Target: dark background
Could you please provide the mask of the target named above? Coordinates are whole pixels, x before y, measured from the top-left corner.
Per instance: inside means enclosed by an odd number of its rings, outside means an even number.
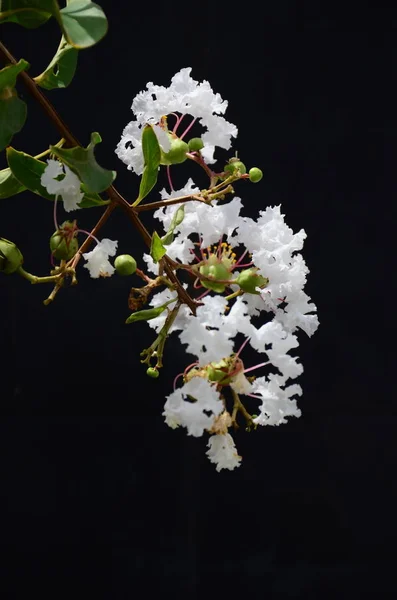
[[[379,5],[336,8],[330,2],[226,3],[101,3],[109,18],[109,34],[98,46],[80,53],[78,72],[69,89],[47,93],[76,136],[87,145],[91,131],[99,131],[104,139],[96,154],[100,164],[118,171],[116,187],[132,201],[139,183],[113,153],[123,128],[131,118],[131,99],[151,81],[165,85],[179,68],[192,65],[194,79],[205,79],[230,102],[226,117],[240,128],[235,147],[248,166],[261,166],[265,175],[260,185],[241,185],[237,191],[251,212],[281,203],[289,226],[308,232],[303,254],[311,271],[306,291],[318,306],[321,327],[311,340],[301,335],[300,357],[305,369],[300,381],[305,393],[299,401],[302,417],[278,428],[263,428],[254,433],[237,432],[236,443],[244,459],[239,470],[217,473],[205,455],[205,441],[165,427],[161,414],[165,396],[171,389],[173,378],[187,363],[178,339],[169,339],[165,370],[158,381],[146,379],[138,352],[152,341],[147,324],[124,325],[130,279],[90,280],[85,269],[80,269],[78,288],[62,291],[49,308],[41,304],[52,287],[33,286],[18,277],[0,278],[1,344],[4,351],[1,363],[0,495],[2,512],[0,578],[1,598],[25,598],[27,593],[59,599],[78,596],[123,600],[135,595],[200,598],[220,593],[272,598],[387,598],[395,595],[396,412],[395,393],[388,382],[396,360],[392,352],[395,266],[387,265],[395,251],[397,12]],[[48,272],[48,239],[53,230],[51,205],[31,193],[1,201],[1,235],[16,242],[25,255],[26,268],[40,275]],[[58,43],[57,25],[53,21],[32,32],[11,24],[2,25],[2,40],[16,57],[29,60],[32,76],[44,69]],[[20,86],[20,94],[29,104],[28,123],[11,144],[35,155],[59,139],[54,129]],[[120,241],[119,250],[141,256],[144,247],[121,213],[116,213],[104,229],[104,236]],[[95,208],[78,215],[80,225],[90,229],[99,213]],[[196,173],[190,164],[181,181]]]

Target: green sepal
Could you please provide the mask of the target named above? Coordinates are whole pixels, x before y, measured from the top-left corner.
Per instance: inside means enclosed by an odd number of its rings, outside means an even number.
[[[32,192],[49,200],[54,201],[56,195],[49,194],[46,189],[41,184],[40,179],[47,165],[48,164],[35,158],[23,152],[18,151],[11,147],[7,147],[7,161],[12,173],[19,183]],[[86,193],[79,205],[82,208],[87,208],[109,204],[109,202],[102,199],[98,194],[90,192],[83,183],[80,189]]]
[[[158,307],[147,309],[132,313],[126,320],[125,323],[128,324],[138,321],[143,321],[141,320],[147,321],[157,317],[165,310],[169,302]]]
[[[9,167],[0,171],[0,199],[4,199],[10,197],[19,193],[27,189],[26,187],[19,182],[15,177]]]
[[[147,124],[142,131],[142,148],[144,159],[144,171],[141,179],[138,197],[132,206],[137,206],[150,192],[156,184],[158,176],[158,171],[161,158],[161,151],[157,137],[152,126]]]
[[[154,262],[156,263],[165,255],[167,251],[163,244],[161,239],[157,233],[158,232],[154,231],[152,237],[150,249],[150,254],[153,259]]]
[[[105,35],[108,29],[108,23],[105,13],[99,5],[89,0],[73,0],[72,2],[68,2],[67,6],[55,12],[54,15],[58,21],[65,37],[69,44],[75,48],[80,49],[84,49],[92,46],[99,42]]]
[[[91,134],[91,140],[86,149],[78,146],[69,149],[61,148],[54,146],[50,146],[51,152],[59,158],[75,172],[86,186],[87,190],[98,193],[104,191],[110,187],[116,176],[116,172],[105,169],[97,163],[94,154],[94,146],[102,141],[100,134],[96,132]]]
[[[45,70],[39,75],[34,78],[34,81],[41,87],[48,90],[55,89],[64,88],[68,86],[72,80],[76,70],[78,55],[78,50],[69,44],[63,36],[62,37],[59,46],[55,55]]]
[[[182,223],[185,215],[185,210],[184,205],[180,205],[182,206],[178,207],[173,216],[168,232],[161,238],[161,242],[165,245],[168,245],[172,243],[174,239],[174,231],[177,226]]]
[[[49,19],[50,19],[54,11],[54,0],[0,0],[0,22],[14,22],[26,28],[31,29],[36,28],[43,24]]]

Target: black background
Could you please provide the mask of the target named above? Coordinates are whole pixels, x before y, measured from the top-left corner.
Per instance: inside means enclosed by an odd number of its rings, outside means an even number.
[[[329,2],[225,3],[118,3],[100,2],[109,18],[109,34],[99,45],[80,53],[78,73],[68,89],[47,94],[80,141],[87,145],[91,131],[100,131],[104,142],[96,149],[99,163],[118,172],[116,186],[129,200],[134,200],[139,182],[113,154],[123,128],[132,117],[130,102],[149,80],[167,86],[172,75],[182,67],[192,66],[194,79],[205,79],[230,103],[226,117],[240,128],[235,147],[248,166],[259,165],[266,176],[257,186],[242,183],[238,191],[250,213],[281,202],[289,226],[308,232],[303,254],[311,271],[306,290],[317,304],[321,326],[311,340],[301,335],[300,357],[305,369],[302,378],[301,418],[286,425],[235,435],[243,465],[235,471],[217,473],[205,456],[205,441],[165,427],[160,413],[175,376],[187,363],[178,339],[169,339],[164,372],[158,381],[147,380],[138,353],[152,341],[147,324],[124,325],[130,279],[90,280],[85,269],[79,269],[79,287],[62,291],[50,307],[41,305],[51,287],[30,285],[18,277],[0,278],[1,328],[1,430],[0,487],[2,513],[0,579],[1,597],[8,600],[36,593],[42,598],[130,598],[138,595],[200,598],[218,593],[273,598],[394,598],[396,423],[395,394],[388,383],[396,363],[393,352],[394,274],[395,201],[397,13],[378,5],[337,8]],[[51,205],[37,196],[27,193],[1,202],[1,235],[16,242],[23,252],[27,269],[40,275],[48,272],[48,239],[53,229]],[[52,22],[33,32],[9,23],[2,26],[2,40],[16,57],[28,59],[32,76],[43,70],[57,45],[57,24]],[[20,86],[20,94],[29,104],[28,123],[11,144],[34,155],[58,140],[57,132]],[[115,213],[102,234],[119,241],[119,250],[140,257],[144,247],[121,213]],[[95,223],[99,211],[92,209],[78,216],[80,225],[88,229]],[[180,184],[198,171],[183,165]]]

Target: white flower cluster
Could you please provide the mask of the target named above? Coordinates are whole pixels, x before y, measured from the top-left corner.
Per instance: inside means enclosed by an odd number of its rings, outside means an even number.
[[[192,115],[205,130],[201,138],[204,144],[201,154],[208,164],[214,162],[214,153],[216,145],[227,150],[231,147],[231,137],[237,137],[237,128],[222,116],[227,108],[227,102],[223,100],[219,94],[214,93],[207,81],[197,82],[190,75],[192,68],[182,68],[172,79],[169,87],[155,85],[151,82],[147,84],[147,89],[139,93],[134,99],[131,107],[135,117],[124,129],[119,143],[116,149],[117,156],[132,170],[138,175],[142,174],[144,165],[141,141],[142,129],[145,124],[158,124],[163,117],[177,112],[180,116]],[[160,144],[166,152],[167,137],[161,135],[161,128],[156,128]]]
[[[256,378],[251,384],[241,371],[230,386],[238,393],[250,395],[260,401],[259,414],[253,421],[258,425],[280,425],[292,416],[299,417],[301,413],[297,406],[296,397],[302,394],[301,386],[292,382],[304,371],[296,356],[288,354],[298,346],[297,331],[302,330],[311,337],[319,325],[315,306],[304,291],[308,269],[300,252],[306,235],[303,229],[296,234],[286,225],[280,206],[266,208],[256,221],[241,215],[242,201],[236,197],[228,203],[211,205],[195,202],[185,204],[185,218],[174,230],[175,239],[167,248],[167,254],[175,260],[191,265],[213,253],[222,261],[222,240],[226,249],[231,274],[234,278],[242,269],[239,265],[247,262],[256,268],[256,273],[267,279],[269,284],[253,293],[238,295],[230,304],[221,293],[204,295],[194,317],[186,307],[178,314],[171,331],[179,331],[179,339],[201,367],[222,360],[236,352],[235,339],[238,334],[243,334],[253,349],[266,356],[267,362],[278,372]],[[205,409],[206,404],[214,395],[214,390],[210,385],[204,386],[202,377],[194,377],[167,397],[164,414],[167,424],[185,426],[189,435],[201,435],[205,429],[210,432],[219,413],[213,410],[204,420],[196,421],[198,413],[191,410],[183,411],[183,419],[173,407],[187,395],[196,399],[196,409]],[[217,469],[238,467],[242,458],[237,455],[230,433],[214,433],[209,440],[208,458],[217,464]],[[180,205],[173,205],[156,211],[155,217],[161,221],[166,232],[169,227],[174,214]],[[162,198],[176,197],[195,192],[193,183],[190,179],[185,187],[169,195],[164,189],[161,193]],[[157,306],[172,298],[176,294],[167,290],[153,296],[151,306]],[[165,321],[166,313],[147,323],[159,332]],[[148,268],[157,274],[158,268],[149,255],[144,255]],[[258,316],[265,317],[266,322],[257,327]],[[238,286],[231,283],[230,290],[239,290]],[[230,260],[231,250],[236,257]],[[208,247],[215,244],[214,250]]]

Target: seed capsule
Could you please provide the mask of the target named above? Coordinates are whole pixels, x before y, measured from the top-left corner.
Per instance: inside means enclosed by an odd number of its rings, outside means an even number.
[[[127,254],[123,254],[116,257],[114,264],[116,271],[119,275],[126,276],[132,275],[136,271],[137,265],[136,260],[132,256]]]

